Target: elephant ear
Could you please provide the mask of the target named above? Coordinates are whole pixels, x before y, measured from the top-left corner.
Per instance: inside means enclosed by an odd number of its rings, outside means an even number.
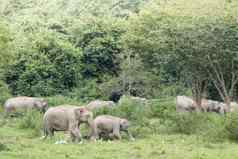
[[[74,113],[78,115],[82,114],[86,111],[85,108],[76,108],[74,111]]]
[[[129,125],[129,121],[126,119],[120,119],[120,128],[124,129],[128,127]]]
[[[34,107],[40,109],[41,108],[40,105],[41,107],[41,102],[37,101],[35,102],[34,103]]]
[[[87,111],[86,110],[85,108],[76,108],[74,111],[75,114],[77,118],[80,118],[82,115],[83,114]]]
[[[75,115],[77,120],[80,120],[78,121],[86,123],[91,124],[91,123],[93,120],[93,116],[92,112],[89,111],[85,108],[81,108],[83,107],[79,108],[78,108],[74,110]]]

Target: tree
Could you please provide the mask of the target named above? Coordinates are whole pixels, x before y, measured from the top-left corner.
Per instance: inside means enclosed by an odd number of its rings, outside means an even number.
[[[66,40],[56,36],[51,33],[47,32],[45,33],[39,33],[38,35],[34,35],[35,38],[33,42],[29,42],[29,41],[25,44],[24,49],[19,49],[18,58],[10,66],[8,70],[6,70],[5,75],[6,81],[9,85],[13,94],[16,95],[41,96],[47,96],[66,92],[77,86],[78,82],[80,78],[80,67],[79,63],[81,55],[80,50],[76,48],[70,43]]]
[[[230,103],[233,97],[235,87],[238,82],[238,28],[238,24],[235,18],[229,17],[225,17],[222,22],[216,23],[216,25],[212,24],[209,26],[212,31],[206,34],[209,38],[213,38],[213,41],[210,41],[209,49],[208,53],[206,57],[208,63],[209,69],[207,69],[209,76],[220,95],[222,99],[227,105],[229,111],[230,107]]]
[[[80,23],[73,27],[71,34],[73,35],[72,41],[78,48],[82,48],[81,66],[81,72],[82,76],[86,79],[96,79],[100,84],[106,76],[118,76],[120,69],[120,55],[122,51],[121,45],[119,40],[124,31],[123,25],[123,21],[112,18],[102,18],[104,19],[94,17],[90,17],[82,24]]]
[[[214,21],[200,21],[191,28],[186,28],[178,30],[173,39],[178,39],[176,42],[176,46],[177,50],[176,53],[180,56],[180,60],[184,63],[185,68],[192,74],[193,83],[196,87],[191,88],[195,88],[194,91],[196,101],[199,102],[198,97],[201,92],[206,86],[208,80],[212,82],[219,93],[222,99],[227,105],[229,110],[230,103],[233,97],[234,90],[236,85],[238,81],[238,60],[238,46],[237,48],[238,40],[238,30],[237,23],[235,19],[226,17],[219,18]]]
[[[12,50],[10,49],[11,45],[11,40],[10,42],[11,36],[9,30],[6,24],[0,22],[0,75],[5,67],[6,69],[6,67],[10,61],[13,57],[13,53],[9,50]]]

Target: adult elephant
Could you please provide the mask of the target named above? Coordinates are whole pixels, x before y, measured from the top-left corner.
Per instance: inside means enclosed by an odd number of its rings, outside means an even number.
[[[224,103],[212,100],[203,99],[202,101],[202,105],[206,112],[214,112],[219,114],[223,114],[226,113],[226,105]]]
[[[53,107],[48,110],[44,115],[43,120],[44,138],[47,138],[48,135],[53,136],[55,131],[64,131],[69,133],[71,138],[73,142],[78,142],[82,139],[80,131],[80,124],[85,123],[89,126],[90,130],[89,136],[92,136],[93,130],[93,113],[85,108],[86,107],[81,107],[69,105],[60,105],[62,106]]]
[[[40,110],[42,112],[46,112],[46,111],[48,108],[48,102],[42,98],[31,97],[21,96],[20,97],[16,97],[8,99],[5,103],[4,105],[4,109],[7,115],[8,114],[12,112],[20,111],[29,109],[33,109]]]
[[[194,100],[189,97],[185,96],[177,96],[176,99],[176,111],[179,112],[189,112],[196,111],[197,109],[196,105],[194,101]]]
[[[130,140],[134,140],[133,136],[131,134],[128,129],[130,125],[128,120],[126,119],[121,118],[113,116],[107,115],[103,115],[96,117],[94,120],[94,134],[93,140],[94,138],[98,138],[105,137],[113,140],[115,139],[119,139],[120,141],[121,137],[120,132],[126,132],[130,139]]]
[[[102,108],[111,108],[116,105],[115,104],[113,101],[107,101],[99,100],[96,100],[92,101],[85,106],[90,110],[94,110]]]

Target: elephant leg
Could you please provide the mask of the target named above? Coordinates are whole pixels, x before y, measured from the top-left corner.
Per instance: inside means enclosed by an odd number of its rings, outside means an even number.
[[[72,142],[80,142],[82,139],[82,137],[78,128],[75,129],[70,131],[70,135],[72,140]]]
[[[108,135],[110,139],[115,140],[121,140],[121,136],[120,133],[113,133],[115,132],[111,133]]]
[[[47,131],[47,136],[50,136],[51,139],[54,135],[54,131],[56,131],[52,128],[49,128]]]
[[[92,127],[89,134],[89,138],[91,141],[95,141],[100,138],[100,132],[94,125],[93,129]]]
[[[44,128],[44,136],[42,136],[42,139],[46,139],[49,135],[51,139],[54,135],[54,129],[52,128],[46,127],[48,128]]]
[[[113,128],[113,132],[111,136],[114,138],[112,139],[117,139],[121,140],[120,129],[120,124],[114,124]],[[110,135],[109,134],[109,136],[110,136]]]
[[[133,141],[135,141],[135,139],[132,135],[129,130],[125,130],[126,134],[128,135],[130,140]]]

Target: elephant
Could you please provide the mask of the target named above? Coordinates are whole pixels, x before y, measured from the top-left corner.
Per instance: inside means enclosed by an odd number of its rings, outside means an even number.
[[[202,105],[204,109],[205,107],[206,112],[214,112],[220,114],[224,114],[226,112],[225,109],[226,105],[224,103],[212,100],[208,100],[204,99],[202,101]]]
[[[186,96],[177,96],[176,99],[176,111],[179,112],[191,112],[196,110],[197,108],[196,109],[196,105],[194,101],[194,100]]]
[[[179,112],[186,112],[199,111],[197,105],[196,107],[196,102],[191,98],[184,96],[177,96],[176,101],[176,111]],[[200,110],[201,111],[208,112],[215,112],[219,114],[223,114],[227,112],[226,107],[226,105],[224,103],[212,100],[202,99],[201,104],[202,110]]]
[[[63,131],[68,132],[73,142],[78,142],[82,140],[82,139],[80,131],[80,124],[85,123],[89,126],[90,130],[89,135],[93,134],[93,113],[84,107],[75,106],[71,105],[62,105],[60,106],[52,107],[44,114],[43,121],[44,137],[43,135],[44,140],[49,134],[49,136],[53,136],[55,131]]]
[[[120,132],[122,131],[126,132],[130,139],[131,140],[135,140],[131,134],[128,129],[130,125],[128,120],[126,119],[121,118],[113,116],[107,115],[103,115],[96,117],[94,120],[94,138],[98,139],[99,138],[105,137],[113,140],[115,139],[119,139],[120,141],[121,137]]]
[[[42,98],[30,97],[22,96],[17,97],[11,98],[6,101],[4,105],[4,109],[7,115],[8,114],[12,112],[21,111],[19,110],[35,109],[39,110],[44,113],[48,108],[48,102]]]
[[[118,90],[112,90],[109,97],[109,100],[114,102],[117,103],[118,103],[118,102],[120,99],[122,95],[122,91]]]
[[[125,99],[129,99],[130,100],[134,103],[136,104],[134,105],[143,106],[148,106],[148,102],[150,102],[145,98],[133,96],[129,96],[123,95],[119,101],[119,105],[123,105],[122,104]]]
[[[92,101],[85,106],[90,110],[94,110],[102,108],[111,108],[116,105],[115,104],[113,101],[105,101],[99,100],[96,100]]]
[[[230,103],[230,107],[231,107],[230,111],[232,112],[236,110],[238,107],[238,103],[234,101]]]

